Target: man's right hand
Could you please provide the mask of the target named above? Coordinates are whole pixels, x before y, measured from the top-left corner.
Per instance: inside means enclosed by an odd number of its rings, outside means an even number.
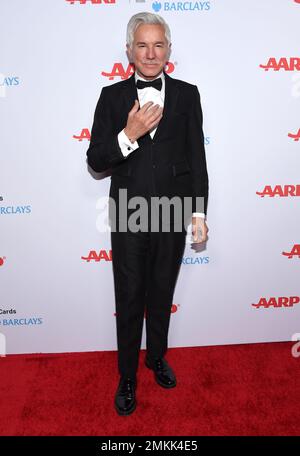
[[[128,115],[127,124],[124,130],[127,137],[133,142],[145,134],[153,128],[158,124],[162,117],[163,108],[158,105],[159,104],[154,105],[151,101],[147,102],[140,110],[139,107],[139,101],[136,99],[134,105]]]

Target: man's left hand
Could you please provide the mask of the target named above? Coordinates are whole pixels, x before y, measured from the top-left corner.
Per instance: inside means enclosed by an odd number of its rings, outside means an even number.
[[[193,218],[192,216],[192,226],[193,242],[198,243],[204,242],[207,241],[207,234],[209,230],[206,224],[206,222],[204,218],[198,216],[194,216]],[[200,236],[199,234],[199,230],[201,234]]]

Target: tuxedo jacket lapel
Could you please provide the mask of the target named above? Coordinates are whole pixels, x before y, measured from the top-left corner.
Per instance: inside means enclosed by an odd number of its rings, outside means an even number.
[[[135,99],[139,100],[138,99],[138,94],[137,89],[135,84],[135,80],[134,73],[131,77],[127,79],[123,85],[124,95],[126,102],[128,112],[131,110],[134,104]]]
[[[179,91],[175,82],[175,81],[164,72],[165,78],[165,96],[163,112],[163,116],[158,126],[153,139],[155,141],[159,141],[167,127],[168,121],[172,114],[175,110]]]

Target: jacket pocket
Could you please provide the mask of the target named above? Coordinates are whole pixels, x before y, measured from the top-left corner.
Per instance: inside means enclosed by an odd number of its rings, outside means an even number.
[[[186,160],[179,162],[172,165],[173,174],[174,176],[178,176],[184,174],[190,173],[190,168]]]

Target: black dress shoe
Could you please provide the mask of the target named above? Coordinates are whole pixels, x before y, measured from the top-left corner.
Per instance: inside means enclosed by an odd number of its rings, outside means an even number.
[[[119,415],[129,415],[135,410],[136,406],[135,389],[136,391],[136,379],[130,378],[129,377],[123,378],[121,377],[116,393],[115,398],[115,406],[116,410]]]
[[[151,362],[146,356],[145,364],[148,368],[153,370],[154,372],[156,382],[161,386],[165,388],[172,388],[176,386],[176,379],[175,375],[173,371],[167,362],[164,358],[156,358]]]

